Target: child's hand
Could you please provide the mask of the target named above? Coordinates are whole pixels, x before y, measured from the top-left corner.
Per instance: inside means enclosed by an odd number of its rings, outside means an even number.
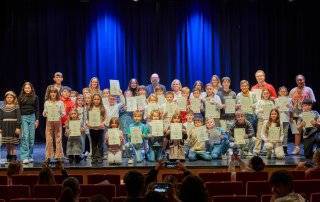
[[[222,104],[222,108],[225,109],[226,107],[226,105],[224,104]]]
[[[47,117],[47,112],[43,112],[43,116],[46,117]]]
[[[85,128],[83,127],[81,127],[80,132],[83,133],[85,132]]]
[[[315,126],[317,122],[315,120],[311,120],[310,123],[314,126]]]
[[[241,109],[241,104],[237,104],[235,105],[236,109],[237,110]]]
[[[301,127],[305,127],[306,126],[306,122],[304,121],[302,121],[300,125]]]
[[[104,123],[102,122],[99,127],[100,128],[104,128]]]
[[[36,120],[35,123],[35,128],[38,128],[39,124],[39,120]]]
[[[18,135],[20,135],[21,132],[19,128],[16,128],[15,130],[15,134]]]

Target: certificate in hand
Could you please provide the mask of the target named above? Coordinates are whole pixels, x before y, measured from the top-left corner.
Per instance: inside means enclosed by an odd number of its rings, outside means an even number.
[[[261,100],[262,89],[253,89],[252,92],[255,96],[257,100]]]
[[[187,101],[188,100],[184,97],[182,96],[178,96],[180,97],[177,97],[177,104],[180,111],[186,111]]]
[[[277,104],[279,107],[279,111],[284,112],[290,111],[289,110],[288,106],[289,102],[289,98],[287,97],[280,97],[275,100]]]
[[[227,125],[226,120],[220,120],[220,127],[226,131],[227,131]]]
[[[108,144],[111,145],[120,145],[120,130],[117,128],[110,128],[112,129],[108,129]]]
[[[164,95],[158,95],[157,97],[158,99],[158,103],[159,105],[163,105],[166,101]]]
[[[226,107],[225,108],[225,113],[228,114],[234,114],[235,112],[236,100],[234,99],[226,99],[225,102]]]
[[[244,111],[242,112],[248,113],[252,113],[253,111],[251,105],[252,105],[251,101],[249,97],[241,97],[240,99],[241,109]]]
[[[149,112],[153,111],[154,110],[159,110],[159,105],[155,103],[150,103],[149,105],[148,103]]]
[[[128,112],[132,112],[137,110],[137,102],[136,97],[127,97],[126,100],[127,110]]]
[[[200,126],[202,127],[197,127],[195,128],[195,132],[197,135],[197,137],[198,141],[203,142],[207,141],[209,139],[208,136],[207,132],[206,131],[206,127],[204,126]]]
[[[200,113],[201,105],[201,99],[197,98],[191,98],[190,100],[191,106],[191,110],[195,113]]]
[[[70,120],[69,123],[69,128],[70,132],[69,136],[71,137],[72,136],[80,136],[81,134],[81,125],[80,120]]]
[[[234,133],[235,143],[238,144],[245,144],[245,138],[244,140],[245,132],[245,128],[236,128],[234,129]]]
[[[177,140],[181,140],[182,138],[182,124],[180,123],[171,123],[170,126],[170,139]]]
[[[220,118],[220,109],[218,109],[218,108],[215,104],[209,103],[211,102],[206,101],[205,106],[205,117],[207,118],[209,117],[214,118],[218,118],[216,119]]]
[[[315,120],[315,118],[314,114],[309,111],[310,112],[302,112],[301,115],[302,118],[305,123],[306,123],[305,128],[309,128],[314,126],[311,124],[312,119],[313,120]]]
[[[276,142],[280,140],[280,134],[281,136],[280,131],[280,127],[270,127],[269,130],[268,137],[271,142]]]
[[[110,94],[113,95],[120,95],[120,91],[121,92],[119,80],[109,80],[110,84]]]
[[[89,126],[94,127],[99,127],[101,123],[101,121],[100,110],[98,109],[91,109],[93,110],[89,111],[89,116],[88,120]]]
[[[270,115],[271,110],[273,109],[273,105],[268,103],[268,104],[263,105],[263,115],[264,119],[268,119]]]
[[[49,104],[47,107],[47,120],[50,121],[60,121],[60,115],[58,107],[56,104]]]
[[[152,136],[163,136],[163,121],[161,120],[152,120],[150,123],[151,128]]]
[[[144,109],[144,108],[146,104],[146,97],[143,95],[139,95],[141,96],[135,96],[137,104],[138,109]]]
[[[131,143],[136,144],[141,144],[143,142],[142,137],[142,132],[140,128],[141,127],[132,127],[131,130]]]
[[[168,103],[168,101],[165,105],[165,111],[169,117],[173,115],[175,112],[176,107],[175,103]]]

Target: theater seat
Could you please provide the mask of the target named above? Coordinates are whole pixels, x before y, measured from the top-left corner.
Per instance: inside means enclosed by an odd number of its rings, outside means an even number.
[[[205,182],[222,181],[231,181],[231,172],[214,172],[212,173],[199,173],[199,177]]]
[[[113,197],[111,202],[126,202],[127,201],[127,197],[121,196],[123,197]],[[144,201],[144,197],[140,197],[136,200],[134,201]]]
[[[13,176],[12,177],[12,181],[13,185],[28,185],[32,188],[36,183],[37,185],[38,177],[37,175],[15,175]]]
[[[299,170],[289,170],[288,172],[293,178],[293,180],[304,180],[305,178],[305,171]]]
[[[27,185],[14,185],[10,186],[4,185],[0,185],[0,198],[3,199],[7,200],[17,198],[25,198],[30,196],[30,187]]]
[[[317,171],[313,171],[309,172],[306,176],[306,179],[314,180],[315,179],[320,179],[320,171],[319,170]]]
[[[107,180],[111,183],[109,184],[114,184],[118,186],[120,185],[120,175],[112,174],[89,174],[88,176],[87,174],[88,184],[97,184],[105,180]]]
[[[310,202],[319,202],[320,200],[320,192],[318,193],[312,193],[310,197]]]
[[[269,181],[248,181],[246,185],[246,194],[249,195],[255,195],[259,198],[257,199],[260,200],[261,195],[267,194],[271,194],[271,188],[268,182]]]
[[[177,179],[178,182],[182,182],[182,181],[184,177],[185,176],[181,173],[163,173],[161,176],[162,181],[168,176],[172,175],[173,176]]]
[[[112,184],[113,185],[109,184],[111,185],[80,185],[80,190],[81,192],[80,197],[90,197],[98,194],[102,194],[103,195],[110,201],[113,199],[111,198],[116,196],[116,186]]]
[[[62,184],[64,179],[63,180],[63,176],[61,175],[54,175],[55,178],[55,182],[58,184]],[[78,179],[79,183],[82,184],[83,184],[83,176],[81,175],[69,175],[69,177],[73,177],[77,179]]]
[[[272,195],[270,194],[266,195],[262,195],[261,198],[261,202],[270,202]]]
[[[7,185],[7,176],[0,176],[0,185]]]
[[[311,193],[315,193],[320,192],[320,180],[294,180],[293,184],[293,188],[296,193],[300,193],[303,197],[308,198],[306,199],[310,198]]]
[[[15,199],[11,199],[10,202],[56,202],[56,199],[52,198],[19,198]]]
[[[210,199],[212,199],[212,202],[258,202],[258,200],[257,196],[251,195],[239,195],[235,196],[231,195],[232,196],[228,195],[224,195],[220,196],[214,196]]]
[[[62,187],[61,185],[35,185],[33,188],[33,192],[32,196],[36,198],[54,198],[58,199],[61,193]]]
[[[236,181],[242,181],[245,185],[247,181],[267,181],[268,179],[268,172],[237,172],[236,175]]]
[[[237,194],[235,195],[240,195],[244,194],[244,190],[243,183],[241,182],[207,182],[206,181],[205,186],[208,192],[208,196],[227,195],[232,195]]]

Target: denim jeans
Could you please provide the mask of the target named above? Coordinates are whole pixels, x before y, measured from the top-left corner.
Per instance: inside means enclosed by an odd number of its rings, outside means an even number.
[[[35,136],[35,114],[30,114],[32,115],[22,115],[21,118],[21,124],[22,134],[21,139],[20,154],[20,158],[23,160],[27,159],[31,159],[33,155],[33,151]]]

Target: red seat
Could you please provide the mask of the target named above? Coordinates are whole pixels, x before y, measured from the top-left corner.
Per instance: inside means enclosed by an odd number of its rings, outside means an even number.
[[[272,195],[270,194],[266,195],[262,195],[261,198],[261,202],[270,202]]]
[[[208,192],[208,196],[227,195],[232,195],[237,194],[235,195],[240,195],[244,194],[243,182],[207,182],[206,181],[205,186]]]
[[[59,198],[60,194],[61,194],[62,186],[60,185],[35,185],[33,188],[33,192],[32,196],[36,198]]]
[[[320,193],[312,193],[310,197],[310,202],[319,202],[320,200]]]
[[[7,176],[0,176],[0,185],[7,185]]]
[[[64,179],[63,180],[63,176],[61,175],[54,175],[55,178],[55,182],[58,184],[62,184]],[[83,184],[83,176],[81,175],[69,175],[69,177],[73,177],[77,179],[78,179],[79,183],[82,184]]]
[[[87,175],[88,180],[88,184],[97,184],[105,180],[107,180],[111,183],[110,184],[120,185],[120,175],[110,174],[89,174],[91,175]]]
[[[303,197],[309,198],[311,193],[315,193],[320,192],[320,180],[294,180],[293,184],[293,188],[296,193],[300,193]]]
[[[255,195],[259,198],[257,199],[260,200],[261,195],[266,194],[271,194],[271,188],[268,182],[269,181],[248,181],[246,185],[246,194],[249,195]]]
[[[11,199],[10,202],[56,202],[56,199],[52,198],[19,198],[15,199]]]
[[[245,185],[247,181],[267,181],[268,179],[268,172],[237,172],[236,175],[236,181],[242,181]]]
[[[310,179],[311,180],[316,179],[320,179],[320,171],[319,170],[317,171],[312,171],[307,174],[309,175],[306,175],[306,179]]]
[[[89,202],[89,198],[87,197],[80,197],[79,200],[79,202]]]
[[[231,172],[215,172],[213,173],[199,173],[199,177],[205,182],[216,181],[231,181]]]
[[[104,195],[110,202],[113,196],[114,198],[116,195],[116,186],[112,184],[108,184],[110,185],[80,185],[81,194],[79,195],[82,197],[90,197],[95,195],[100,194]]]
[[[127,196],[127,192],[125,184],[121,184],[119,187],[119,191],[117,192],[117,196],[120,196],[118,197],[123,196]]]
[[[127,201],[127,197],[122,196],[120,197],[113,197],[111,202],[126,202]],[[144,197],[139,197],[140,200],[138,201],[144,201]],[[134,200],[137,201],[139,200]]]
[[[287,172],[293,177],[293,180],[304,180],[305,178],[305,171],[299,170],[291,170]]]
[[[13,185],[30,185],[28,186],[33,187],[36,183],[37,185],[38,177],[37,175],[15,175],[13,176],[12,177],[12,181]]]
[[[10,186],[4,185],[0,185],[0,198],[8,201],[9,199],[18,198],[25,198],[30,196],[30,187],[27,185],[14,185]]]
[[[162,181],[168,176],[174,176],[177,180],[178,182],[182,182],[182,181],[184,177],[185,176],[181,173],[163,173],[161,178],[162,180]]]
[[[257,196],[251,195],[239,195],[235,196],[229,195],[223,195],[221,196],[213,196],[212,198],[212,202],[258,202],[258,200]]]

